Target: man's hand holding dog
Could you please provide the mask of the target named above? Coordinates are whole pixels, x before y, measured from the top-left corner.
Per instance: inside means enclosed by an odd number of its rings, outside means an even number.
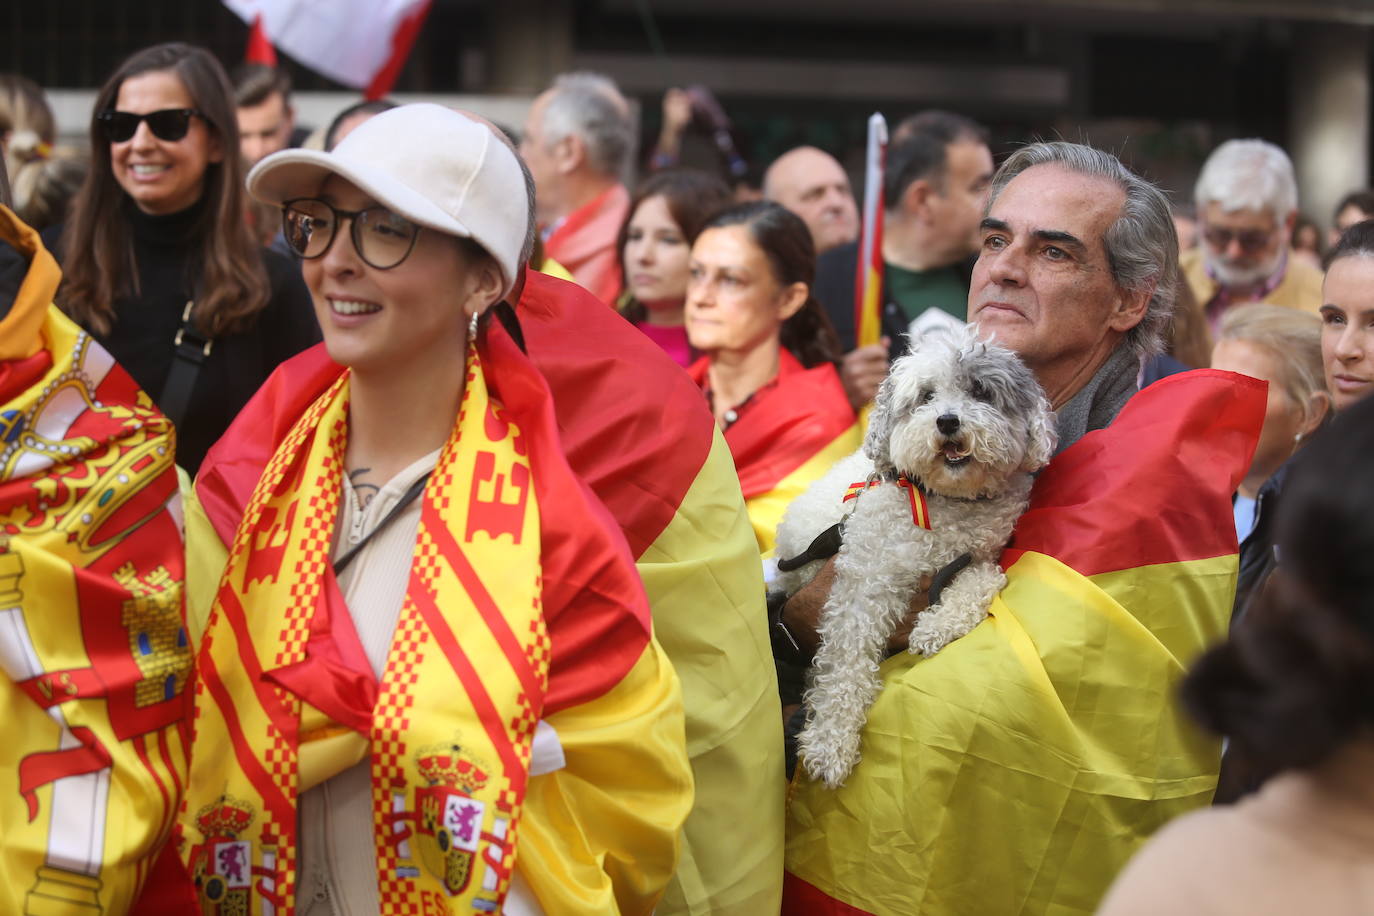
[[[804,653],[812,656],[819,646],[818,625],[822,610],[828,598],[835,579],[835,558],[831,557],[811,581],[788,600],[781,613],[781,621]],[[906,650],[911,632],[918,616],[927,606],[931,577],[923,577],[910,602],[910,612],[894,631],[887,642],[890,653]]]

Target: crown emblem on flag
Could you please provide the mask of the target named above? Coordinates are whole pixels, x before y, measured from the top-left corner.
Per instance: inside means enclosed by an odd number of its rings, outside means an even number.
[[[417,758],[417,767],[422,776],[432,785],[441,785],[455,788],[470,795],[482,789],[489,779],[489,773],[475,758],[465,752],[456,744],[449,744],[421,751]]]
[[[234,838],[249,827],[253,819],[253,810],[250,806],[227,795],[223,795],[215,802],[200,809],[196,816],[196,824],[204,837],[225,837]]]

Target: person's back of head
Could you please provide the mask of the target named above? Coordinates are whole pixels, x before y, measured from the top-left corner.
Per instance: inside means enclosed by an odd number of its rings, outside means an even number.
[[[55,147],[47,156],[32,159],[19,169],[13,184],[14,208],[17,215],[34,229],[41,230],[64,223],[72,200],[84,181],[89,167],[88,157],[78,150],[66,147]]]
[[[1369,455],[1374,453],[1374,399],[1366,399],[1335,418],[1298,457],[1286,483],[1279,516],[1278,569],[1259,602],[1235,628],[1228,642],[1203,656],[1183,684],[1183,700],[1207,728],[1228,738],[1263,775],[1319,765],[1354,739],[1368,740],[1374,721],[1374,562],[1374,476],[1369,474]]]
[[[41,87],[32,80],[19,74],[5,73],[0,75],[0,134],[5,140],[5,162],[12,182],[24,164],[47,155],[56,141],[56,121]]]
[[[376,99],[357,102],[340,111],[331,122],[326,130],[323,140],[323,148],[327,151],[331,151],[354,129],[372,117],[397,107],[396,103],[385,99]]]
[[[574,72],[560,75],[554,81],[551,95],[543,113],[541,141],[547,146],[569,137],[580,138],[585,150],[585,167],[601,176],[619,180],[627,165],[634,140],[634,128],[631,122],[629,106],[613,81],[604,75],[588,72]]]

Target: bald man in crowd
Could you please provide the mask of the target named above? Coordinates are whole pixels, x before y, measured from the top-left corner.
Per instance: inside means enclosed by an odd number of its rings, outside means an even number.
[[[764,176],[764,198],[778,203],[802,217],[811,232],[818,255],[838,246],[854,242],[860,233],[857,207],[848,176],[834,157],[815,147],[802,146],[785,153],[770,165]]]

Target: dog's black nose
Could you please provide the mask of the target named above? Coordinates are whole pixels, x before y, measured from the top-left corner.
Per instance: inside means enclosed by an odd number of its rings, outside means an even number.
[[[945,435],[951,435],[957,432],[960,427],[960,422],[959,417],[953,414],[947,413],[936,418],[936,425],[939,432]]]

